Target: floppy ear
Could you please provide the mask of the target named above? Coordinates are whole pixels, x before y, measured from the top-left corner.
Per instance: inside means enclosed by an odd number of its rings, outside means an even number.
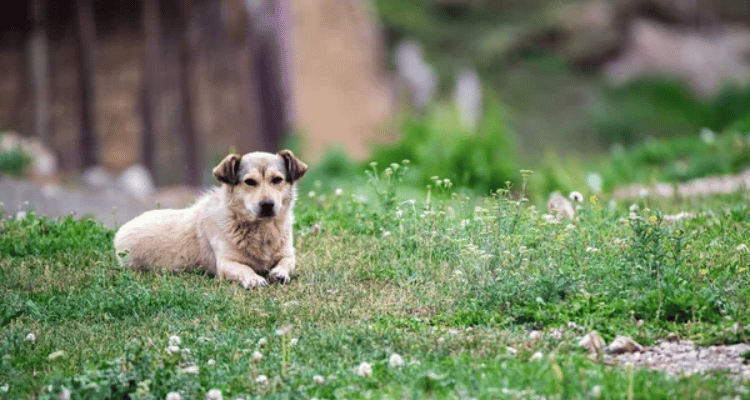
[[[218,165],[213,170],[213,176],[219,181],[231,185],[235,185],[239,183],[239,177],[238,175],[241,158],[241,156],[234,154],[230,154]]]
[[[291,150],[281,150],[278,154],[284,161],[285,166],[287,171],[287,181],[292,183],[298,180],[304,176],[308,169],[308,166],[295,157]]]

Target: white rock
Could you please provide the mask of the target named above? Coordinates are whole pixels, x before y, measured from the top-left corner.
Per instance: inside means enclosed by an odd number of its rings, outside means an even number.
[[[89,168],[83,172],[82,177],[83,182],[88,186],[101,189],[103,188],[112,187],[114,184],[114,177],[102,166],[98,165]]]
[[[598,333],[595,329],[586,335],[579,341],[579,345],[585,348],[590,352],[594,353],[598,353],[602,351],[605,346],[605,342]]]
[[[141,199],[145,199],[152,195],[155,191],[155,185],[151,176],[147,169],[142,165],[136,164],[122,172],[117,180],[117,185],[123,190],[137,198]]]

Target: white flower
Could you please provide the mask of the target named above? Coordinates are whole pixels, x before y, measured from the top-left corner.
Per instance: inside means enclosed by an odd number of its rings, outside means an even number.
[[[9,384],[5,384],[1,386],[0,387],[0,392],[2,393],[6,393],[8,392],[10,388]]]
[[[342,196],[343,194],[343,190],[341,188],[337,188],[335,191],[335,195],[338,196]]]
[[[453,274],[456,276],[460,276],[463,275],[463,271],[456,269],[458,270],[454,270]]]
[[[26,341],[34,342],[36,339],[36,337],[34,333],[28,333],[26,337],[25,338]]]
[[[529,360],[530,361],[534,362],[535,361],[539,361],[543,359],[543,354],[539,351],[538,351],[532,355]]]
[[[715,133],[710,129],[705,127],[701,129],[700,133],[700,137],[703,142],[707,144],[713,144],[715,141]]]
[[[396,353],[395,353],[390,356],[389,361],[389,365],[392,369],[393,368],[401,367],[405,365],[404,361],[400,355]]]
[[[383,238],[386,238],[390,236],[391,234],[391,232],[389,231],[384,231],[382,235]]]
[[[206,400],[222,400],[223,396],[221,390],[217,389],[212,389],[207,392],[206,396]]]
[[[602,386],[600,385],[596,385],[592,387],[591,392],[591,397],[595,399],[598,399],[602,397]]]
[[[180,348],[178,346],[174,345],[169,345],[165,350],[170,354],[179,352],[180,350]]]
[[[260,385],[264,385],[268,384],[268,379],[266,375],[259,375],[255,380],[256,383]]]
[[[587,252],[593,253],[594,252],[598,252],[599,250],[600,249],[593,247],[589,246],[584,250]]]
[[[298,342],[298,338],[292,338],[290,341],[290,346],[295,346]]]
[[[581,203],[583,201],[583,197],[581,193],[577,191],[571,191],[569,195],[570,200],[577,203]]]
[[[59,393],[58,396],[58,400],[70,400],[71,396],[71,395],[70,391],[66,388],[63,387]]]
[[[166,397],[166,400],[181,400],[181,395],[177,392],[169,392]]]
[[[595,193],[601,193],[602,190],[603,180],[599,173],[594,172],[587,175],[585,179],[587,184],[591,190]]]
[[[529,338],[532,340],[536,340],[540,338],[541,338],[542,335],[540,331],[534,330],[532,330],[529,334]]]
[[[207,365],[210,366],[212,366],[216,364],[216,361],[214,359],[210,359],[207,361]]]
[[[747,251],[748,249],[748,247],[743,243],[744,244],[740,244],[736,249],[736,251]]]
[[[251,361],[255,363],[258,363],[262,361],[263,357],[262,353],[261,352],[256,350],[256,351],[253,352],[251,356]]]
[[[325,382],[325,379],[320,375],[315,375],[314,377],[313,375],[313,380],[316,384],[321,385]]]
[[[370,364],[366,362],[362,362],[356,369],[355,367],[355,373],[363,377],[368,377],[372,375],[372,368]]]
[[[291,326],[290,325],[286,325],[276,330],[276,334],[279,336],[282,336],[289,332],[291,330]]]
[[[316,193],[314,191],[310,191],[308,194],[308,197],[312,199],[316,196]]]
[[[169,339],[169,345],[172,346],[177,346],[181,345],[181,340],[180,336],[175,335],[171,335]]]
[[[199,372],[199,368],[197,365],[191,364],[179,369],[178,371],[185,374],[198,374]]]
[[[259,345],[257,346],[262,346],[267,344],[267,339],[268,338],[264,337],[260,339],[259,340],[257,344]]]

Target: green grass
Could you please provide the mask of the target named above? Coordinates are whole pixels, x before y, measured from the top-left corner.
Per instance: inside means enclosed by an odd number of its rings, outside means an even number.
[[[680,379],[645,370],[630,371],[590,360],[576,342],[584,332],[596,328],[608,342],[617,334],[628,335],[645,345],[673,334],[705,344],[738,342],[742,336],[725,330],[736,322],[750,324],[745,312],[750,306],[750,275],[745,266],[750,253],[737,247],[745,242],[750,220],[745,194],[670,207],[642,203],[637,214],[629,217],[626,204],[612,208],[602,199],[586,199],[578,212],[578,222],[550,222],[535,208],[503,190],[488,198],[459,195],[443,181],[414,201],[402,197],[407,191],[397,185],[404,165],[389,174],[374,169],[369,176],[370,189],[364,197],[349,190],[302,195],[297,210],[296,241],[299,268],[290,284],[245,290],[234,283],[199,274],[139,273],[118,268],[111,245],[113,233],[94,220],[50,219],[29,213],[22,219],[0,219],[0,398],[55,398],[64,387],[74,398],[97,399],[122,398],[164,399],[169,391],[179,391],[184,398],[203,398],[211,388],[221,389],[225,398],[565,398],[578,399],[733,398],[749,386],[717,373]],[[697,219],[667,224],[658,209],[671,212],[672,208],[693,210]],[[361,376],[352,371],[364,361],[372,365],[372,376]],[[393,368],[387,363],[392,353],[401,354],[406,365]],[[550,330],[567,326],[572,321],[583,329],[564,328],[560,338],[549,335]],[[529,340],[530,329],[545,331],[542,340]],[[172,335],[182,338],[178,348],[169,348]],[[544,354],[542,361],[528,361],[537,350]],[[259,374],[268,377],[267,385],[255,382]],[[262,360],[251,360],[254,351],[262,352]],[[25,340],[30,332],[37,340]]]

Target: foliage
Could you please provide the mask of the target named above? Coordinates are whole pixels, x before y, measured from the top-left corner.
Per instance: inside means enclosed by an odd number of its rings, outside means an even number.
[[[693,204],[695,218],[669,222],[659,210],[637,207],[630,212],[606,206],[603,198],[589,197],[579,206],[576,220],[559,220],[542,215],[524,196],[524,183],[531,179],[525,170],[518,188],[495,190],[488,198],[457,191],[449,178],[434,177],[423,198],[404,197],[404,186],[415,165],[373,165],[365,192],[355,183],[331,191],[320,186],[299,200],[295,227],[298,269],[289,286],[273,285],[248,291],[231,282],[200,274],[169,274],[123,270],[117,266],[112,247],[112,232],[93,220],[51,219],[30,214],[0,222],[0,398],[56,398],[67,390],[73,398],[163,398],[173,390],[188,398],[204,398],[211,389],[220,389],[225,398],[371,398],[376,397],[597,398],[676,398],[700,392],[702,398],[731,398],[743,395],[746,385],[720,375],[673,378],[646,370],[626,371],[591,361],[577,345],[582,333],[596,328],[608,342],[617,334],[626,334],[644,344],[673,334],[707,344],[738,342],[749,332],[728,327],[750,324],[745,314],[750,301],[750,276],[745,233],[750,227],[750,213],[745,195]],[[402,354],[404,366],[388,366],[392,353]],[[372,375],[355,373],[362,361],[371,364]],[[542,339],[529,341],[528,329],[542,330]],[[537,350],[544,355],[541,361],[527,361]],[[175,349],[169,337],[181,337]]]
[[[518,181],[515,136],[508,126],[499,103],[490,100],[479,126],[475,132],[463,129],[454,110],[441,107],[436,107],[428,111],[424,117],[407,117],[403,119],[401,138],[394,144],[375,147],[371,157],[382,166],[407,160],[411,161],[412,177],[411,183],[418,186],[429,184],[434,176],[442,176],[449,179],[457,186],[471,188],[482,194],[503,187],[510,181]]]

